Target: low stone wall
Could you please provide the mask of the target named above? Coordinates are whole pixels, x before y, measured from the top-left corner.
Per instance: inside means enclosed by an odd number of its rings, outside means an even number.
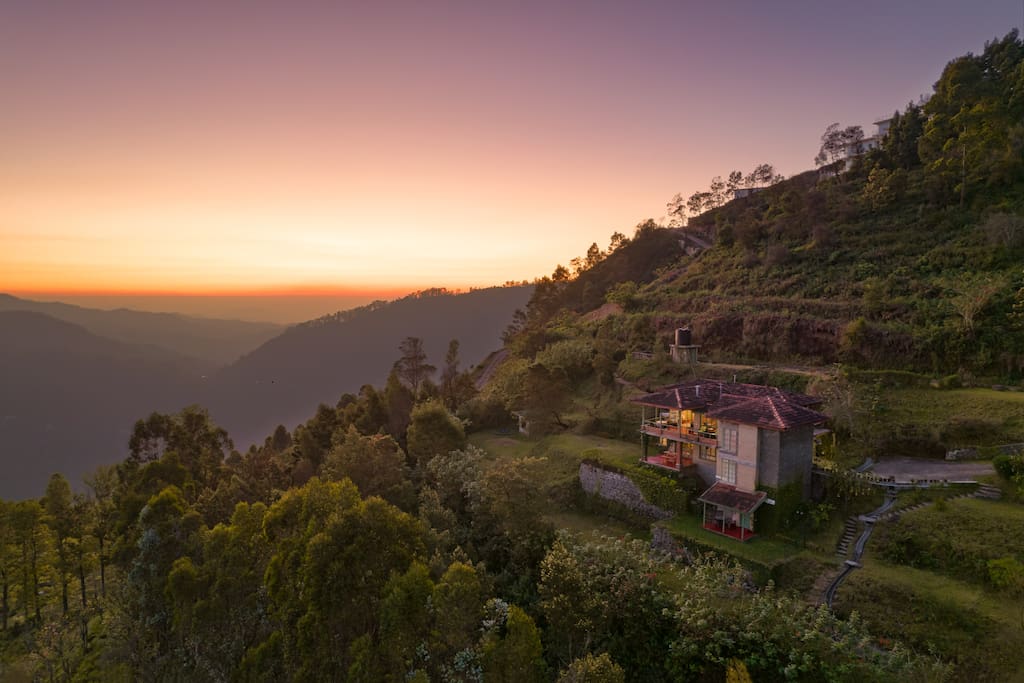
[[[584,491],[592,495],[597,495],[605,499],[621,504],[636,513],[655,519],[665,519],[673,516],[673,513],[658,507],[646,501],[640,489],[626,476],[622,474],[605,470],[595,465],[586,462],[580,464],[579,475],[579,481]]]

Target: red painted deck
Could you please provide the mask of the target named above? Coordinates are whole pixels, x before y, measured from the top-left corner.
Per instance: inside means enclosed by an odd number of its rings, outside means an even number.
[[[674,471],[680,471],[679,457],[674,454],[659,453],[661,454],[649,455],[644,461],[645,463]],[[692,464],[692,460],[688,458],[683,458],[681,463],[684,468]]]
[[[726,524],[724,530],[719,523],[705,523],[703,526],[706,530],[738,540],[747,541],[757,535],[753,532],[731,524]],[[741,536],[741,528],[742,530],[742,539]]]

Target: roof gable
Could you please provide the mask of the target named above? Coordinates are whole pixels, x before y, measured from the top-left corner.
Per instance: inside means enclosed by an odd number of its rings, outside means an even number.
[[[704,412],[710,417],[777,430],[785,430],[795,427],[822,423],[828,419],[825,415],[810,408],[822,402],[818,398],[769,386],[707,380],[697,380],[667,387],[661,390],[632,399],[636,403],[671,410],[692,410]]]

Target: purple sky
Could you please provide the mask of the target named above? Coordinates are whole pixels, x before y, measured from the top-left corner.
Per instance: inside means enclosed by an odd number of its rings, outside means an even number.
[[[711,177],[769,162],[787,176],[811,167],[823,129],[832,121],[865,125],[929,91],[945,63],[1022,23],[1021,0],[899,2],[425,3],[195,3],[4,2],[0,14],[0,290],[153,292],[350,291],[493,284],[540,275],[647,217],[660,218],[671,195],[705,188]]]

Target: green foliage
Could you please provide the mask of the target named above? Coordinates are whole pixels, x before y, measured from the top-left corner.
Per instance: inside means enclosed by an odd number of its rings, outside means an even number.
[[[875,634],[873,641],[880,647],[891,647],[893,642],[899,641],[919,652],[928,652],[949,662],[945,677],[924,680],[966,680],[999,681],[1012,680],[1021,670],[1020,605],[1012,603],[1004,594],[992,599],[980,590],[930,573],[875,563],[851,574],[837,595],[835,606],[837,614],[852,619],[856,612]]]
[[[592,344],[583,339],[568,339],[555,342],[547,346],[536,354],[535,362],[550,370],[559,370],[564,373],[570,382],[579,382],[593,372],[594,349]]]
[[[990,577],[990,561],[1009,557],[1024,561],[1024,539],[1019,532],[1024,520],[1024,510],[1012,504],[972,500],[947,501],[945,511],[930,507],[902,515],[897,523],[879,526],[871,542],[881,555],[891,562],[917,568],[927,569],[970,583],[984,584]]]
[[[810,513],[801,505],[804,501],[802,478],[776,489],[768,487],[764,488],[770,498],[775,500],[775,505],[762,505],[756,513],[756,520],[755,527],[757,532],[770,536],[789,530],[800,524],[800,513],[806,515]]]
[[[559,674],[558,683],[625,683],[625,672],[606,652],[595,656],[589,653],[573,661]]]
[[[349,479],[357,486],[364,497],[379,496],[403,510],[410,511],[415,507],[415,490],[407,475],[406,459],[397,442],[389,436],[379,434],[368,436],[361,435],[351,424],[345,433],[335,433],[334,444],[325,461],[323,471],[324,477],[333,480]]]
[[[416,406],[412,411],[410,424],[407,434],[409,456],[418,467],[423,468],[435,457],[462,448],[466,445],[465,431],[460,421],[448,412],[446,408],[439,401],[427,401]]]
[[[661,508],[680,514],[687,514],[690,494],[678,480],[641,467],[634,467],[629,470],[628,475],[641,491],[647,501]]]
[[[1016,596],[1024,596],[1024,563],[1011,556],[988,560],[988,581],[996,588]]]
[[[498,599],[493,599],[485,605],[484,632],[481,646],[484,680],[502,683],[539,683],[546,680],[540,631],[530,616],[517,606],[508,604]]]
[[[944,668],[929,660],[918,658],[899,646],[877,647],[859,619],[840,620],[823,607],[811,608],[800,600],[777,593],[770,586],[761,590],[752,589],[742,568],[710,557],[684,568],[650,560],[639,542],[608,541],[580,543],[562,536],[544,560],[540,603],[550,626],[546,633],[549,650],[561,667],[588,654],[604,652],[621,665],[628,680],[686,680],[714,677],[720,679],[728,668],[738,669],[737,659],[755,680],[885,680],[941,677]]]
[[[549,626],[545,633],[550,657],[561,666],[589,653],[605,651],[623,667],[630,679],[664,679],[664,646],[671,632],[671,622],[666,616],[671,603],[668,594],[652,580],[660,567],[641,551],[641,543],[610,542],[579,544],[563,536],[555,543],[542,564],[540,589],[542,609]]]

